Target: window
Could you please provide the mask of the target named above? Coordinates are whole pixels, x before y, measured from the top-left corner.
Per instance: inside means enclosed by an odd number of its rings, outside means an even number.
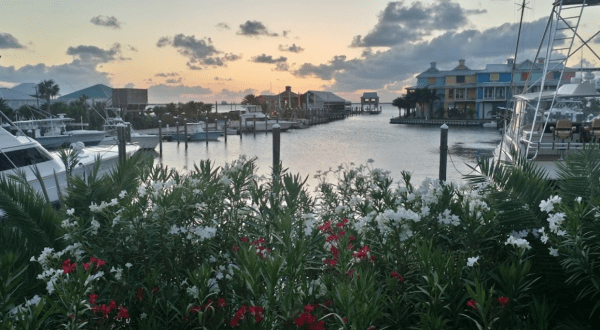
[[[490,81],[499,81],[499,73],[491,73],[490,76]]]
[[[465,96],[464,91],[463,89],[456,89],[455,98],[458,99],[464,99]]]
[[[492,87],[485,87],[484,90],[484,98],[493,98],[494,96],[494,88]]]
[[[465,81],[465,76],[456,76],[456,83],[464,83]]]
[[[502,87],[495,89],[495,97],[496,99],[500,99],[504,98],[505,92],[504,88]]]
[[[529,76],[529,72],[524,72],[522,73],[521,74],[521,81],[523,81],[528,80]]]
[[[428,84],[431,85],[435,85],[436,83],[436,78],[428,78]]]
[[[557,71],[553,72],[553,78],[554,80],[558,80],[560,77],[560,72],[555,72]]]
[[[51,160],[51,156],[41,150],[34,148],[27,148],[29,149],[24,149],[12,151],[0,154],[0,171],[8,170],[14,168],[13,163],[17,168],[31,165],[40,163]]]
[[[453,99],[454,97],[454,89],[449,89],[448,92],[448,97],[449,99]]]

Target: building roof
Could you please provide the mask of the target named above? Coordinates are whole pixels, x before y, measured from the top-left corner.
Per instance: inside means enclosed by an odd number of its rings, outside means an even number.
[[[481,70],[473,70],[469,69],[467,70],[454,70],[446,72],[446,76],[455,76],[466,75],[464,76],[471,75],[475,75]]]
[[[487,64],[485,69],[478,72],[479,73],[495,73],[506,72],[510,72],[513,70],[512,69],[511,65],[507,64]]]
[[[15,86],[11,88],[13,90],[26,95],[36,95],[36,88],[37,84],[35,83],[22,83],[20,84]]]
[[[376,92],[365,92],[361,98],[361,99],[364,98],[375,98],[379,99],[379,98]]]
[[[113,89],[110,87],[102,84],[98,84],[89,87],[60,97],[59,100],[72,99],[78,99],[84,95],[91,99],[108,99],[112,97]]]
[[[307,92],[311,93],[320,99],[321,101],[326,102],[340,102],[345,103],[346,100],[338,96],[331,92],[321,91],[309,91]]]
[[[9,100],[35,100],[35,98],[27,94],[22,93],[13,89],[5,88],[0,88],[0,98],[1,98],[8,101]]]
[[[450,71],[444,70],[446,71],[430,71],[428,70],[424,72],[418,75],[417,74],[417,78],[434,78],[443,77],[447,76]]]

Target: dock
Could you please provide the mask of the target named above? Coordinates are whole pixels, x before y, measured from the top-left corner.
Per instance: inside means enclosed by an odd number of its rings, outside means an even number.
[[[413,118],[403,118],[395,117],[390,119],[390,124],[397,124],[420,125],[435,125],[440,126],[444,124],[451,126],[481,126],[486,123],[490,123],[490,119],[457,119],[459,120],[452,119],[435,119]]]

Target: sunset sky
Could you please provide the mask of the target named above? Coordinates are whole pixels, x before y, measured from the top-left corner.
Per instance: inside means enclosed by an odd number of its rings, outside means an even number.
[[[423,0],[419,1],[337,0],[270,1],[266,0],[74,1],[25,1],[1,0],[0,5],[0,86],[9,87],[25,82],[37,83],[44,79],[52,79],[59,84],[63,95],[101,82],[116,88],[128,87],[148,88],[150,102],[161,103],[175,101],[238,102],[247,94],[275,94],[292,85],[292,91],[327,90],[356,102],[364,91],[377,91],[384,102],[389,102],[404,92],[404,87],[416,84],[415,75],[427,69],[431,62],[437,62],[438,68],[446,70],[456,67],[458,59],[466,58],[466,65],[473,69],[483,69],[486,63],[502,63],[514,53],[519,15],[517,0]],[[553,0],[529,0],[525,15],[521,61],[537,47]],[[585,20],[583,31],[598,31],[599,21]],[[595,47],[600,50],[600,38],[596,38]],[[597,67],[600,63],[586,63]]]

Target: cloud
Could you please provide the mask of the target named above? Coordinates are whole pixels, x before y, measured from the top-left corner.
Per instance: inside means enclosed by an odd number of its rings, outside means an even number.
[[[121,25],[117,19],[113,16],[110,17],[106,16],[99,15],[99,16],[94,17],[89,21],[95,25],[107,27],[115,29],[120,29]]]
[[[9,33],[1,33],[0,31],[0,49],[15,49],[26,48],[21,44],[20,44],[16,38],[12,35]]]
[[[334,91],[356,91],[362,89],[397,89],[397,84],[401,81],[404,85],[415,83],[414,75],[426,70],[432,61],[437,62],[439,70],[449,70],[457,66],[457,60],[462,58],[467,59],[467,65],[473,69],[484,69],[486,64],[497,63],[505,63],[506,58],[513,56],[515,47],[518,24],[507,23],[500,26],[494,27],[481,31],[472,29],[460,31],[447,31],[430,40],[410,43],[392,47],[384,51],[365,51],[360,58],[350,59],[343,55],[336,56],[326,63],[317,65],[309,63],[304,63],[296,70],[291,73],[298,77],[315,77],[330,83],[329,88]],[[536,21],[524,23],[520,52],[518,61],[522,62],[526,58],[533,58],[548,18],[542,18]]]
[[[219,81],[232,81],[232,78],[225,78],[215,77],[214,80]]]
[[[485,12],[485,10],[465,10],[458,3],[454,3],[449,0],[439,0],[425,6],[422,2],[415,2],[409,5],[405,5],[405,1],[389,2],[385,9],[379,14],[379,20],[374,29],[364,36],[358,35],[353,38],[351,47],[389,47],[409,42],[414,42],[431,35],[433,31],[454,31],[468,25],[467,15],[478,14]]]
[[[217,24],[216,23],[216,27],[223,29],[230,29],[229,25],[227,23],[221,22]]]
[[[157,77],[174,77],[179,76],[179,74],[174,72],[170,72],[172,73],[158,73],[153,76]]]
[[[288,45],[279,45],[279,50],[282,51],[297,53],[300,53],[304,51],[304,48],[297,46],[294,44],[290,46]]]
[[[273,56],[271,55],[267,55],[263,53],[264,54],[252,57],[251,61],[257,63],[265,63],[272,64],[276,63],[285,62],[287,61],[287,58],[282,56],[278,58],[273,58]]]
[[[167,79],[165,82],[168,84],[181,84],[183,79],[184,78],[180,77],[175,79],[176,78]]]
[[[276,67],[272,70],[277,71],[289,71],[289,67],[288,63],[282,62],[278,63],[277,63]]]
[[[226,66],[226,62],[234,61],[241,58],[240,55],[224,53],[218,50],[212,45],[212,41],[210,38],[196,39],[194,35],[188,36],[181,34],[176,34],[173,38],[167,37],[160,38],[157,43],[157,47],[164,47],[169,45],[176,49],[183,56],[188,58],[188,62],[186,64],[190,70],[201,70],[208,66]]]
[[[253,36],[257,36],[257,37],[261,35],[273,37],[277,37],[278,35],[277,33],[273,33],[268,31],[268,30],[264,24],[258,21],[252,21],[248,20],[243,24],[240,25],[240,31],[237,32],[238,35]]]
[[[149,102],[154,103],[158,103],[177,102],[181,101],[185,102],[191,99],[198,99],[212,93],[211,89],[198,86],[172,85],[161,84],[150,86],[148,89]],[[181,100],[186,99],[188,100]]]
[[[69,47],[66,53],[80,59],[81,61],[93,63],[103,63],[120,60],[130,60],[130,58],[125,58],[121,56],[121,46],[119,43],[115,43],[110,49],[103,49],[96,46],[85,45],[81,45],[74,47]]]
[[[138,52],[138,49],[135,47],[131,45],[127,45],[129,50],[134,52]]]
[[[124,88],[128,88],[132,89],[136,87],[135,86],[134,83],[128,83],[124,85]]]
[[[236,99],[236,98],[240,99],[249,94],[255,94],[258,90],[249,88],[242,91],[232,91],[228,89],[222,89],[220,93],[215,94],[216,97],[223,98]]]
[[[282,36],[286,38],[288,38],[288,36],[291,31],[292,30],[285,30],[282,32]]]

